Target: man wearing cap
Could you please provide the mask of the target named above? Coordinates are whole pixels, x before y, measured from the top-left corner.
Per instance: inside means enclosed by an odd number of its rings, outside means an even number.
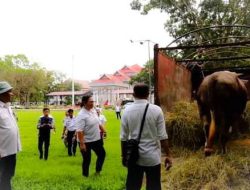
[[[10,107],[10,102],[13,95],[12,90],[12,86],[8,83],[4,81],[0,81],[0,189],[3,190],[11,190],[11,178],[14,176],[16,163],[16,153],[20,151],[21,149],[19,131],[14,114]]]

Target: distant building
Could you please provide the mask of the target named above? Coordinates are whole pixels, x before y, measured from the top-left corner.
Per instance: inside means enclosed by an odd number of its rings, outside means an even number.
[[[104,105],[105,104],[114,105],[121,102],[124,99],[132,99],[133,90],[132,89],[131,85],[129,85],[129,80],[130,80],[132,76],[134,76],[139,73],[142,69],[142,67],[136,64],[135,65],[129,66],[125,66],[121,69],[112,74],[106,74],[102,75],[99,79],[93,81],[89,84],[90,88],[93,93],[94,100],[96,101],[96,104]]]
[[[121,102],[122,100],[131,99],[133,98],[133,90],[131,85],[128,84],[132,76],[134,76],[139,73],[142,69],[142,67],[136,64],[131,66],[125,66],[112,74],[103,74],[99,79],[93,80],[90,84],[88,81],[78,80],[74,80],[75,83],[81,84],[82,87],[80,91],[74,91],[75,97],[75,104],[81,102],[81,98],[86,92],[90,91],[93,93],[93,97],[95,101],[95,104],[104,105],[114,105]],[[62,105],[66,104],[70,101],[71,102],[72,95],[72,91],[62,91],[58,92],[52,92],[47,95],[49,104]]]
[[[63,91],[61,92],[52,92],[48,94],[47,95],[48,99],[48,103],[51,105],[64,105],[68,103],[69,100],[71,103],[72,95],[72,91]],[[75,98],[75,102],[76,104],[80,102],[81,102],[81,97],[87,92],[89,91],[87,90],[83,91],[75,91],[74,94]]]
[[[59,105],[64,105],[68,103],[70,101],[71,103],[72,95],[72,91],[60,91],[56,92],[52,92],[46,95],[48,98],[48,104]],[[81,87],[80,91],[75,91],[74,94],[75,98],[75,102],[76,104],[80,102],[81,102],[81,98],[85,93],[89,91],[89,82],[84,80],[74,80],[74,82],[80,84],[81,86]]]

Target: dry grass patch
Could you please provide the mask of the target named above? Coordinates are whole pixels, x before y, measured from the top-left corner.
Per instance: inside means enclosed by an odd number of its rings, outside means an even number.
[[[193,152],[189,151],[189,154],[186,150],[182,156],[180,151],[173,151],[178,154],[174,156],[174,164],[170,171],[167,172],[163,171],[163,189],[178,190],[220,190],[226,190],[230,189],[235,190],[242,189],[250,189],[250,148],[235,147],[231,147],[230,151],[225,155],[214,155],[210,157],[205,158],[202,151]]]
[[[187,148],[194,150],[200,148],[200,146],[204,144],[205,140],[205,138],[198,111],[196,103],[184,102],[177,102],[173,107],[172,111],[166,114],[166,124],[168,133],[170,138],[170,142],[175,146],[179,146]]]

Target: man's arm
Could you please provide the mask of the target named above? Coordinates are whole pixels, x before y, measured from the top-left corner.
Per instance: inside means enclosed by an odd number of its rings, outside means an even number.
[[[166,154],[165,163],[165,167],[168,171],[172,165],[172,158],[169,147],[167,131],[166,130],[164,115],[161,109],[159,107],[159,114],[157,120],[157,133],[158,139],[159,139],[161,143],[161,147],[164,151]]]
[[[52,118],[51,127],[54,131],[55,134],[56,130],[54,118]]]
[[[75,120],[76,133],[78,141],[79,141],[80,148],[81,152],[85,152],[86,150],[86,148],[84,134],[85,121],[84,118],[80,115],[78,115]]]
[[[86,147],[85,142],[84,135],[83,131],[79,131],[75,132],[77,133],[77,139],[79,140],[80,148],[81,152],[85,152],[86,151]]]
[[[106,131],[103,125],[99,124],[100,131],[103,133],[106,133]]]
[[[165,139],[160,141],[161,142],[161,146],[165,153],[166,153],[165,162],[165,166],[166,170],[169,170],[171,168],[172,164],[172,158],[169,147],[168,139]]]
[[[126,166],[126,154],[127,142],[129,134],[128,123],[126,119],[126,113],[124,113],[121,120],[121,129],[120,133],[121,145],[121,150],[122,162],[123,166],[127,167]]]
[[[41,118],[39,118],[37,126],[37,130],[38,129],[40,128],[44,126],[41,125]]]
[[[61,138],[63,139],[65,134],[66,128],[66,126],[64,126],[62,134],[62,137]]]

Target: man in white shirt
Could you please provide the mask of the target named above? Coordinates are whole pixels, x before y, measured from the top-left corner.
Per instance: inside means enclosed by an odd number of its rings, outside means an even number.
[[[115,107],[115,111],[116,113],[117,119],[121,119],[121,107],[118,103]]]
[[[104,148],[103,146],[103,142],[100,135],[100,130],[104,132],[106,132],[105,131],[100,124],[98,116],[96,112],[93,108],[94,108],[94,101],[92,95],[86,95],[82,97],[81,110],[76,118],[77,138],[79,142],[79,147],[81,151],[83,159],[82,168],[82,175],[86,177],[90,176],[89,175],[89,168],[91,160],[91,151],[92,149],[95,153],[97,157],[96,164],[96,174],[99,175],[102,170],[102,169],[104,162],[106,153]]]
[[[15,173],[16,161],[16,153],[20,151],[21,149],[19,131],[13,111],[11,110],[10,105],[11,97],[13,96],[12,89],[12,88],[9,83],[5,82],[6,81],[1,81],[0,84],[0,189],[3,190],[11,190],[11,179],[14,175]]]
[[[107,121],[106,117],[102,114],[101,113],[100,109],[96,109],[97,114],[99,119],[99,123],[102,128],[105,129],[105,131],[106,131],[105,127],[105,125]],[[102,138],[106,138],[106,132],[105,133],[101,130],[100,135],[101,133],[101,138],[104,139]]]
[[[74,110],[72,109],[70,109],[66,112],[68,112],[68,117],[65,118],[64,123],[64,128],[62,136],[64,136],[67,129],[67,138],[68,152],[68,156],[72,156],[73,154],[75,157],[77,144],[76,137],[76,131],[75,118],[73,114],[74,114]]]
[[[146,181],[147,179],[146,188],[148,190],[161,190],[161,146],[166,153],[165,166],[168,170],[171,167],[172,163],[168,146],[168,138],[165,127],[165,121],[161,107],[151,104],[150,103],[147,111],[143,128],[139,145],[139,158],[135,166],[128,166],[128,171],[126,185],[126,190],[140,190],[142,185],[142,181],[144,172],[146,173]],[[148,103],[147,99],[149,94],[149,87],[144,84],[138,84],[134,86],[134,96],[135,100],[134,104],[130,105],[125,109],[122,117],[121,132],[120,136],[121,140],[122,149],[123,165],[125,165],[126,151],[126,146],[127,140],[132,139],[137,139],[139,134],[140,127],[143,115],[145,108]]]

